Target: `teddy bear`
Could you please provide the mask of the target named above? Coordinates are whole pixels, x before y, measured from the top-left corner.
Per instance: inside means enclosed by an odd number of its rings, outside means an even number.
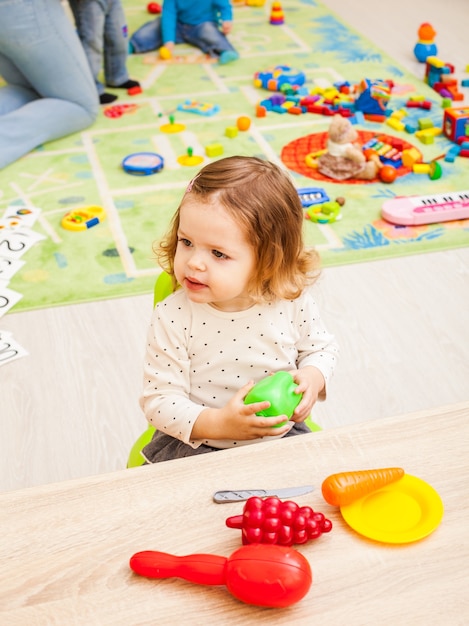
[[[358,135],[357,131],[348,119],[338,114],[334,114],[328,130],[327,152],[320,156],[318,160],[318,171],[325,176],[337,180],[345,180],[353,178],[368,180],[374,179],[378,175],[379,165],[376,159],[367,161],[359,143],[357,143]]]

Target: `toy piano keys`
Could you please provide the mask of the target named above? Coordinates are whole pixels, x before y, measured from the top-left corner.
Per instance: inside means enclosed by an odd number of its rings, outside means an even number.
[[[419,225],[444,222],[445,221],[466,219],[469,218],[469,190],[442,194],[416,196],[398,197],[387,201],[383,203],[381,214],[384,219],[396,225]]]

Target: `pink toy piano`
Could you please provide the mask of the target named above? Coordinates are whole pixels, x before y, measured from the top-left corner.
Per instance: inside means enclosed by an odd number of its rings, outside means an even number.
[[[464,191],[454,192],[441,194],[414,196],[398,197],[388,200],[383,204],[381,214],[384,219],[396,225],[419,225],[444,222],[445,221],[465,219],[469,218],[469,190]]]

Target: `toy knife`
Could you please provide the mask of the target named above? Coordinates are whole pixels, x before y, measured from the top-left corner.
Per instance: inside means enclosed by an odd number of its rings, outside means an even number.
[[[308,493],[314,490],[313,485],[306,485],[297,487],[274,489],[268,490],[264,489],[234,490],[217,491],[213,496],[213,500],[217,503],[226,503],[244,501],[253,496],[261,497],[276,496],[280,498],[286,498],[298,496]]]

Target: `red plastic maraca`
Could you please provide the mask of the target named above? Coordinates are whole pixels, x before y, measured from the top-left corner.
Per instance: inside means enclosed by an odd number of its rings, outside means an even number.
[[[145,551],[134,554],[130,560],[130,568],[136,573],[145,577],[156,578],[178,577],[195,583],[209,585],[225,585],[233,596],[246,603],[259,606],[279,608],[289,606],[299,601],[306,595],[312,583],[312,573],[309,563],[304,556],[293,548],[275,545],[255,544],[238,548],[229,558],[210,554],[196,554],[184,556],[177,556],[162,552],[152,551]]]

